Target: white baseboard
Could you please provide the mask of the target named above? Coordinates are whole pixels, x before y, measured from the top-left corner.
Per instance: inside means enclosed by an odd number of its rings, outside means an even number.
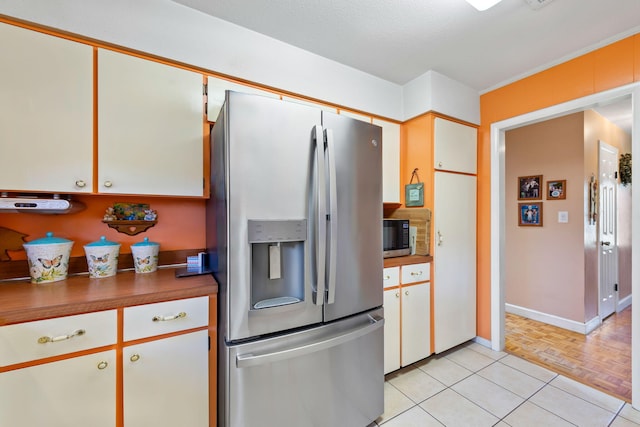
[[[481,345],[490,349],[492,348],[492,341],[490,340],[488,340],[478,336],[477,336],[471,340]]]
[[[631,305],[632,301],[632,295],[628,295],[628,296],[618,301],[616,312],[619,312]]]
[[[585,323],[582,323],[568,319],[526,308],[510,304],[505,304],[505,312],[515,314],[527,318],[545,323],[562,328],[586,335],[587,334],[599,326],[601,322],[598,316]]]

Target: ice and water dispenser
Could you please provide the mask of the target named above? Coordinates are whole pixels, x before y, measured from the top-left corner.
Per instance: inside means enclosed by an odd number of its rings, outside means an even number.
[[[304,300],[305,284],[304,273],[305,275],[304,247],[307,236],[307,220],[248,220],[248,239],[251,246],[251,308],[255,310],[280,306],[296,303]]]

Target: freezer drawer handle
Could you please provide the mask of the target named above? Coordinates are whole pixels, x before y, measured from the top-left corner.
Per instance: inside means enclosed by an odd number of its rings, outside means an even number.
[[[236,367],[243,368],[273,363],[325,350],[330,348],[356,339],[372,332],[384,326],[384,319],[380,317],[368,315],[368,323],[364,326],[360,325],[341,335],[300,347],[290,348],[270,353],[260,354],[249,353],[236,356]]]

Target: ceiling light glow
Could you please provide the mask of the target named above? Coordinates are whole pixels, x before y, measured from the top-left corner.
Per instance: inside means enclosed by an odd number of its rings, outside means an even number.
[[[501,1],[502,0],[466,0],[468,3],[478,10],[481,11],[488,9]]]

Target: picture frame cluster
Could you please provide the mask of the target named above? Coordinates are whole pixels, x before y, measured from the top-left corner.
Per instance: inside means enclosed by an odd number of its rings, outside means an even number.
[[[528,176],[518,176],[518,200],[522,202],[518,202],[518,225],[540,227],[543,225],[543,194],[546,194],[546,200],[562,200],[566,199],[566,180],[548,180],[544,186],[543,175],[532,175]]]

